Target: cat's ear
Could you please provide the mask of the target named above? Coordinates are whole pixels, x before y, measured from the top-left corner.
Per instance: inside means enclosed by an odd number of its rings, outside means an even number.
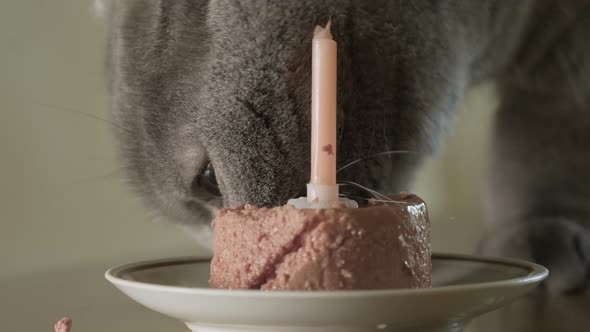
[[[104,15],[106,11],[106,6],[107,6],[106,2],[110,1],[108,0],[94,0],[94,2],[93,11],[96,16],[100,18],[104,18]]]

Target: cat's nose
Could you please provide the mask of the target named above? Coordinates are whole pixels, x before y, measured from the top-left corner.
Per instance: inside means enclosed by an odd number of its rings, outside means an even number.
[[[290,184],[288,180],[276,183],[279,185],[261,186],[250,189],[246,192],[242,193],[231,193],[224,197],[224,205],[227,207],[237,206],[247,204],[259,207],[267,207],[267,208],[279,206],[286,204],[289,199],[298,197],[305,196],[305,192],[299,188]]]
[[[216,200],[226,207],[248,204],[260,207],[271,207],[285,204],[291,198],[305,196],[305,189],[304,172],[298,172],[299,165],[286,164],[281,166],[278,162],[271,168],[261,163],[249,163],[241,158],[240,162],[230,162],[226,159],[216,160],[206,160],[200,166],[190,182],[190,192],[193,197],[203,201]]]
[[[304,192],[305,182],[305,173],[298,165],[288,164],[282,165],[274,164],[272,168],[268,167],[261,163],[250,163],[244,161],[241,163],[223,163],[215,169],[220,190],[223,197],[224,206],[229,207],[247,204],[259,207],[271,207],[283,205],[291,198],[296,197]]]

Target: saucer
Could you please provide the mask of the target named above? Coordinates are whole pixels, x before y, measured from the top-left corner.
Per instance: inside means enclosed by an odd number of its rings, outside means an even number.
[[[549,270],[539,265],[518,260],[447,254],[433,254],[433,288],[416,289],[348,290],[338,291],[272,291],[212,289],[208,287],[209,269],[209,259],[191,258],[176,258],[127,264],[113,268],[106,272],[106,278],[121,291],[137,302],[155,311],[183,321],[194,332],[243,332],[266,331],[289,332],[357,332],[380,331],[426,332],[461,331],[475,317],[498,308],[531,290],[547,277]]]

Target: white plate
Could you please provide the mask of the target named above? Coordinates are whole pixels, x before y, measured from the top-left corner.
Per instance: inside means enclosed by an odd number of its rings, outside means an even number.
[[[120,290],[139,303],[153,310],[183,321],[192,331],[207,332],[278,331],[332,332],[401,331],[410,332],[461,331],[472,318],[502,306],[533,288],[549,275],[547,269],[535,264],[513,260],[456,255],[434,254],[433,259],[433,287],[428,289],[390,289],[362,291],[305,291],[289,292],[245,290],[224,290],[208,288],[209,260],[194,258],[180,258],[134,263],[113,268],[106,272],[106,278]]]

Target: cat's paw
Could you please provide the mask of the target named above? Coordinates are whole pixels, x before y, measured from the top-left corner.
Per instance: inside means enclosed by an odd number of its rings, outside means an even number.
[[[509,257],[533,261],[544,266],[549,269],[549,276],[543,285],[552,293],[566,293],[584,290],[589,286],[590,258],[590,230],[573,221],[562,218],[549,218],[551,219],[538,220],[517,225],[505,225],[489,232],[481,242],[479,250],[482,255]]]

